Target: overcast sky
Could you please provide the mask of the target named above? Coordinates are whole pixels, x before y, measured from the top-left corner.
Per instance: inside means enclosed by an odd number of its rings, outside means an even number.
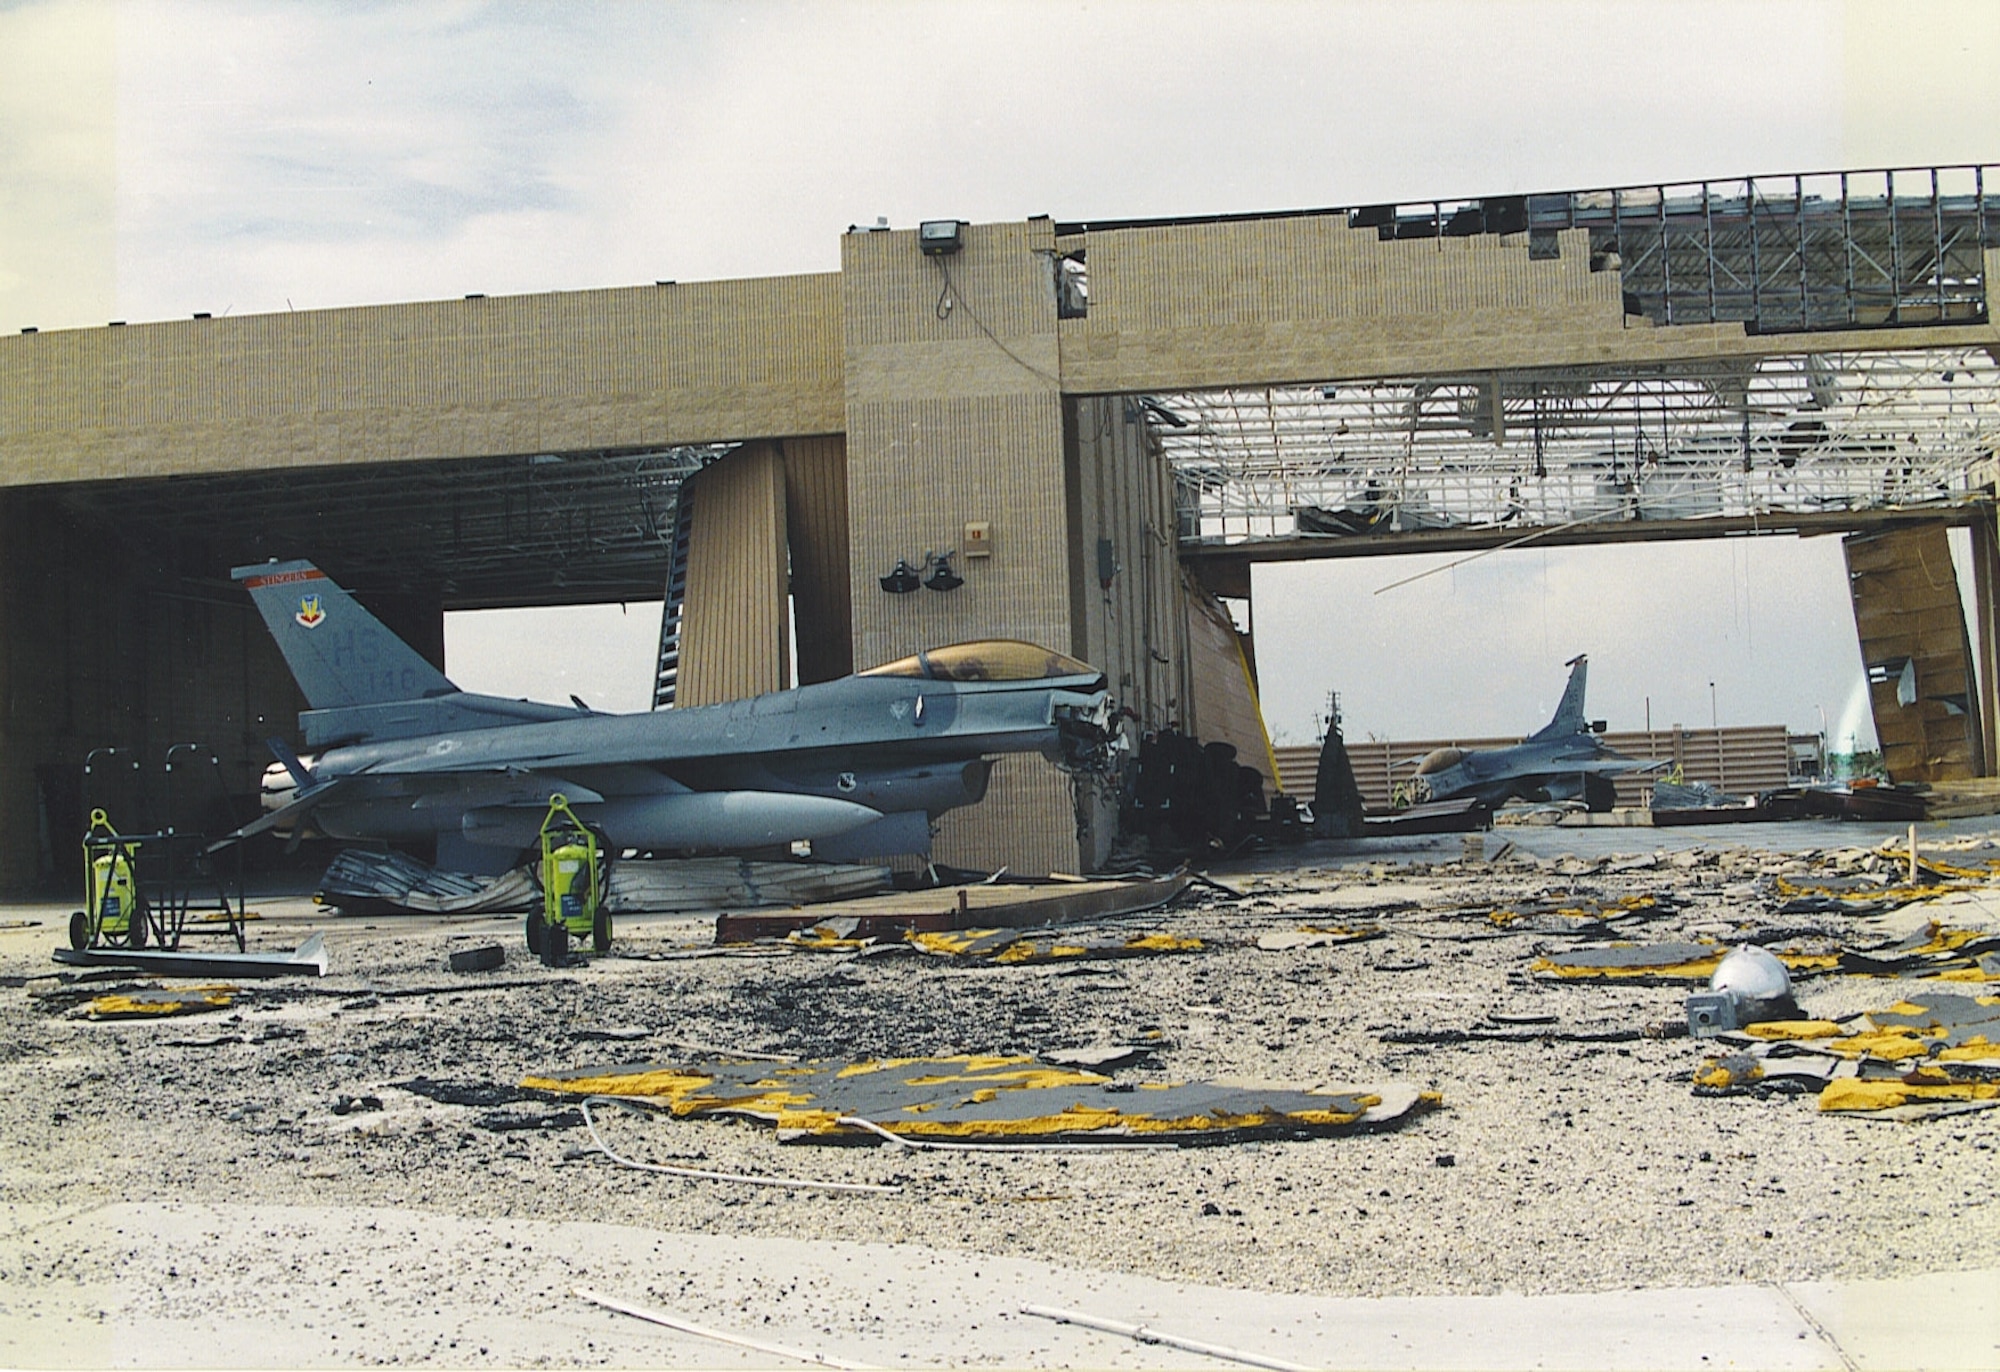
[[[834,269],[850,222],[1193,215],[1849,167],[1977,161],[2000,154],[2000,5],[1973,3],[1507,3],[681,3],[0,3],[0,331],[218,314]],[[1370,593],[1405,570],[1383,563],[1261,570],[1255,616],[1268,709],[1278,733],[1305,742],[1328,689],[1342,690],[1350,731],[1383,735],[1525,732],[1548,715],[1570,655],[1592,654],[1592,712],[1625,727],[1709,719],[1711,692],[1722,723],[1836,724],[1860,671],[1835,542],[1507,553],[1380,597]],[[466,687],[643,706],[654,631],[636,606],[589,627],[589,654],[453,618],[450,668]],[[532,674],[549,657],[580,664],[558,680]]]

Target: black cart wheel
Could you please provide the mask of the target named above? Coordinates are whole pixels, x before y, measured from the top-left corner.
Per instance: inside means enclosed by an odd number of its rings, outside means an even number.
[[[91,930],[89,918],[83,910],[72,912],[69,922],[69,938],[73,949],[81,951],[89,946],[91,938]]]
[[[542,950],[542,931],[545,925],[542,916],[538,913],[530,913],[526,920],[526,943],[531,952],[539,956]]]
[[[127,942],[132,949],[139,949],[145,947],[147,940],[147,909],[143,902],[135,900],[131,912],[127,935]]]
[[[595,954],[602,955],[608,953],[612,940],[611,918],[607,910],[600,905],[593,918],[592,944]]]
[[[563,967],[568,959],[568,931],[565,924],[559,922],[545,927],[542,936],[542,961],[549,967]]]

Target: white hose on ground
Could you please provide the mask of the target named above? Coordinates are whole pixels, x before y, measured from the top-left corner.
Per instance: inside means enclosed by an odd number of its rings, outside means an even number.
[[[876,1372],[875,1365],[845,1360],[709,1328],[667,1313],[632,1304],[583,1287],[575,1287],[572,1292],[577,1296],[617,1312],[693,1335],[807,1363],[839,1369],[855,1369],[859,1372]]]
[[[901,1194],[901,1186],[858,1183],[847,1183],[794,1178],[735,1174],[646,1163],[622,1157],[611,1149],[599,1133],[590,1109],[592,1102],[606,1102],[626,1107],[630,1104],[616,1096],[588,1096],[582,1102],[581,1113],[594,1143],[613,1162],[624,1167],[684,1178],[805,1190],[820,1190],[844,1193]]]
[[[1142,1343],[1163,1345],[1211,1357],[1284,1372],[1312,1372],[1308,1366],[1206,1342],[1163,1333],[1148,1327],[1040,1305],[1024,1305],[1019,1308],[1023,1314],[1126,1336]]]
[[[1088,1142],[1021,1144],[990,1144],[953,1142],[907,1138],[864,1118],[851,1116],[838,1118],[837,1123],[858,1127],[904,1147],[924,1150],[1002,1152],[1074,1151],[1079,1152],[1153,1150],[1173,1149],[1178,1145],[1162,1142]]]

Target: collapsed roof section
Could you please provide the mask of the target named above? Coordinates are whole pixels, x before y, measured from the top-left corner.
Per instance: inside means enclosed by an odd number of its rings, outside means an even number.
[[[1490,530],[1785,516],[1823,517],[1893,509],[1940,509],[1990,497],[1993,457],[2000,448],[2000,366],[1985,348],[1854,353],[1807,353],[1636,366],[1551,368],[1150,396],[1148,423],[1176,473],[1180,540],[1195,545],[1284,537],[1330,538],[1456,528]]]
[[[1772,177],[1369,206],[1237,219],[1336,216],[1386,242],[1492,236],[1525,244],[1529,260],[1554,260],[1587,240],[1589,273],[1616,272],[1627,327],[1740,325],[1745,334],[1797,338],[1796,349],[1720,350],[1679,360],[1481,370],[1151,394],[1140,399],[1150,427],[1177,471],[1183,545],[1421,532],[1794,516],[1839,525],[1843,515],[1964,503],[1991,490],[1991,460],[2000,443],[2000,376],[1989,348],[1899,345],[1897,329],[1987,323],[1987,255],[2000,231],[2000,167],[1958,166]],[[1812,334],[1839,330],[1842,351],[1815,352]],[[1140,227],[1139,223],[1059,226],[1059,234]],[[1854,350],[1855,332],[1880,332],[1881,349]]]

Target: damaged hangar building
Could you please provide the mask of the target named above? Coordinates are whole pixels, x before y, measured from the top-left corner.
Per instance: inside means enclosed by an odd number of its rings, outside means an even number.
[[[1776,177],[1178,220],[964,224],[849,230],[836,272],[52,330],[0,337],[0,891],[17,895],[71,880],[91,758],[131,758],[142,789],[170,788],[169,749],[197,740],[215,757],[230,824],[254,814],[270,736],[290,738],[301,697],[230,568],[267,559],[311,558],[440,667],[445,610],[665,599],[654,706],[698,706],[836,678],[937,645],[995,638],[1035,641],[1101,668],[1133,734],[1173,726],[1277,777],[1257,702],[1255,647],[1225,602],[1249,599],[1253,562],[1495,547],[1535,532],[1544,544],[1779,533],[1843,535],[1884,759],[1898,781],[1994,773],[1994,464],[2000,397],[1987,292],[2000,231],[2000,190],[1975,166]],[[999,759],[984,802],[943,816],[933,853],[953,865],[1027,873],[1094,869],[1117,838],[1117,781],[1071,777],[1032,754]],[[1910,595],[1966,528],[1976,621]]]

